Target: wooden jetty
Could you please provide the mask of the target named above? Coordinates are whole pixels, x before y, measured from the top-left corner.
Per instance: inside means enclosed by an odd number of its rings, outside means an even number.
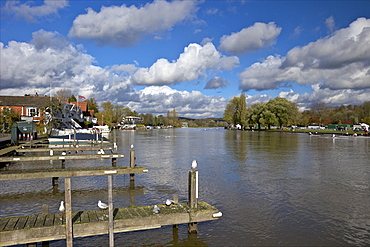
[[[108,175],[129,174],[142,173],[146,173],[149,171],[144,167],[140,166],[136,166],[132,168],[123,166],[113,167],[105,166],[107,167],[96,167],[74,168],[57,168],[43,169],[21,170],[6,170],[0,172],[0,180],[6,180],[29,179],[47,178],[60,177],[70,177],[91,176]]]
[[[109,234],[109,246],[114,247],[114,233],[153,229],[168,225],[188,224],[188,232],[198,232],[198,222],[215,220],[221,217],[222,213],[212,206],[204,202],[198,202],[198,172],[193,168],[189,173],[189,201],[185,203],[178,203],[178,196],[174,197],[174,203],[169,206],[161,204],[159,213],[153,212],[154,206],[147,206],[123,208],[113,208],[112,179],[113,175],[130,174],[130,183],[134,181],[134,174],[149,172],[145,167],[135,165],[135,153],[132,145],[130,152],[130,163],[128,167],[116,166],[116,158],[122,158],[123,154],[116,153],[116,144],[113,153],[107,154],[94,154],[54,155],[54,150],[50,148],[31,149],[17,148],[17,152],[50,152],[50,155],[38,156],[24,156],[0,157],[0,162],[16,162],[62,160],[62,168],[10,170],[6,168],[0,172],[0,180],[34,179],[43,178],[52,178],[53,186],[57,185],[58,177],[64,177],[65,191],[65,214],[49,214],[45,213],[38,215],[4,218],[0,218],[0,246],[23,244],[31,244],[37,242],[44,242],[61,239],[66,239],[66,246],[73,247],[73,238]],[[98,176],[105,175],[108,179],[108,209],[72,212],[71,183],[71,177],[88,176]],[[112,159],[112,166],[96,167],[73,167],[65,168],[64,160],[80,160],[82,159]],[[83,150],[80,147],[70,146],[71,151]],[[91,150],[98,147],[94,146],[84,150]],[[56,151],[66,151],[64,147]]]
[[[123,208],[114,208],[113,212],[114,220],[114,233],[153,229],[162,227],[163,226],[215,220],[219,218],[214,216],[219,212],[216,208],[204,202],[198,202],[196,209],[191,209],[187,203],[172,204],[171,206],[162,205],[158,205],[161,209],[159,214],[153,213],[153,206],[147,206]],[[22,244],[36,242],[66,239],[66,220],[63,214],[58,213],[56,214],[44,214],[18,217],[4,218],[0,219],[0,246]],[[92,210],[88,211],[72,212],[73,232],[73,237],[84,237],[97,235],[108,234],[108,210]]]
[[[76,160],[97,159],[107,159],[118,158],[122,158],[125,156],[122,154],[112,153],[114,154],[89,154],[71,155],[67,155],[37,156],[28,156],[4,157],[0,157],[0,162],[20,162],[35,161],[39,161],[60,160]]]

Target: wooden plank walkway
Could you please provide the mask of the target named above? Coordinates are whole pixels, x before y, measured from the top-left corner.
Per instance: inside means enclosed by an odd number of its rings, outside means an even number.
[[[90,176],[107,175],[128,174],[143,173],[147,173],[148,171],[145,167],[139,166],[132,167],[121,166],[111,167],[105,166],[107,167],[97,167],[75,168],[59,168],[43,169],[35,170],[37,169],[27,170],[4,170],[0,172],[0,180],[5,180],[28,179],[44,178],[59,177],[69,177]]]
[[[78,147],[71,145],[72,146],[64,147],[48,147],[28,148],[18,148],[14,150],[18,153],[23,153],[42,152],[50,152],[50,150],[57,151],[55,152],[61,151],[59,152],[66,151],[96,151],[101,149],[106,150],[110,150],[112,149],[112,145],[107,145],[99,146],[101,145],[89,146],[83,146],[79,145]]]
[[[60,160],[75,160],[96,159],[106,159],[119,158],[123,158],[124,156],[123,154],[115,153],[111,154],[91,154],[69,155],[39,156],[28,156],[4,157],[0,157],[0,162],[20,162],[35,161],[39,161]]]
[[[187,203],[174,204],[170,206],[163,205],[158,205],[161,209],[159,214],[153,214],[153,206],[147,206],[123,208],[114,208],[113,214],[114,218],[114,233],[159,228],[163,226],[215,220],[219,218],[213,214],[220,212],[216,208],[204,202],[198,202],[196,209],[190,209]],[[62,239],[66,238],[65,216],[60,213],[55,214],[44,214],[18,217],[4,218],[0,219],[0,246],[22,244]],[[97,235],[108,234],[108,210],[91,210],[89,211],[81,211],[72,213],[73,231],[73,237],[83,237]]]

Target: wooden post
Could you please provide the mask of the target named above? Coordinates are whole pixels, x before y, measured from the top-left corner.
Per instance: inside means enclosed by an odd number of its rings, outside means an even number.
[[[114,153],[117,153],[117,140],[116,131],[116,127],[114,127],[113,130],[113,149]]]
[[[74,145],[72,146],[76,147],[76,129],[74,129]]]
[[[189,172],[189,192],[188,190],[189,196],[189,205],[190,209],[195,209],[197,208],[198,190],[198,171],[192,170],[190,171]],[[188,223],[188,232],[190,233],[195,232],[199,231],[198,230],[197,222],[192,222]]]
[[[135,150],[132,148],[130,151],[130,168],[134,168],[135,166]],[[130,174],[130,181],[134,181],[134,175],[136,174]]]
[[[53,187],[57,187],[58,185],[58,177],[52,177],[52,185]]]
[[[48,214],[49,210],[49,206],[47,204],[43,204],[42,207],[42,214]]]
[[[192,170],[190,171],[189,172],[189,189],[188,193],[189,201],[189,206],[192,210],[193,208],[195,209],[197,208],[198,190],[198,181],[197,183],[198,177],[198,171]]]
[[[49,206],[47,204],[43,204],[42,207],[42,214],[48,214],[49,212]],[[49,241],[43,241],[42,243],[42,247],[49,247]]]
[[[65,177],[65,202],[66,222],[66,243],[67,247],[72,247],[73,245],[73,238],[72,219],[72,215],[71,196],[71,178],[69,177]]]
[[[173,226],[173,233],[174,237],[176,234],[178,240],[178,225],[176,224],[174,225]],[[178,195],[173,195],[173,198],[174,204],[178,204]]]
[[[108,230],[109,234],[109,245],[110,247],[114,247],[114,228],[113,209],[113,204],[112,185],[112,175],[108,175],[108,195],[109,213],[109,226]]]

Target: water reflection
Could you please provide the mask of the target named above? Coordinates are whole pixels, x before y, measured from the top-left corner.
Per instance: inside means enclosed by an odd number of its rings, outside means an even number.
[[[199,199],[215,206],[223,212],[223,217],[216,221],[200,223],[198,235],[187,236],[187,225],[180,225],[175,235],[171,226],[155,230],[115,234],[115,242],[119,246],[166,245],[170,246],[261,245],[292,245],[296,246],[339,245],[350,245],[363,246],[370,245],[370,175],[369,170],[370,150],[370,138],[339,137],[334,139],[328,136],[310,136],[306,134],[232,131],[220,129],[190,129],[183,129],[139,131],[121,131],[117,132],[118,152],[124,154],[125,158],[117,160],[117,166],[128,166],[130,145],[134,144],[136,155],[136,164],[148,167],[148,174],[135,174],[135,183],[131,183],[128,175],[114,176],[113,187],[113,199],[115,207],[137,206],[161,203],[175,194],[179,195],[179,201],[187,201],[187,173],[194,158],[198,161],[199,179]],[[17,181],[0,181],[3,189],[0,193],[0,217],[40,213],[42,204],[49,204],[51,210],[56,211],[59,203],[64,194],[64,180],[60,178],[58,189],[53,190],[50,179]],[[73,211],[96,209],[96,201],[107,199],[107,180],[105,176],[72,178],[72,195]],[[106,235],[76,239],[76,246],[104,246],[109,242]],[[82,161],[78,163],[66,162],[66,166],[95,166],[110,165],[110,160],[104,161]],[[40,164],[25,164],[15,165],[23,168],[36,167]],[[51,246],[66,246],[64,241],[54,241]],[[44,164],[51,167],[60,163]]]

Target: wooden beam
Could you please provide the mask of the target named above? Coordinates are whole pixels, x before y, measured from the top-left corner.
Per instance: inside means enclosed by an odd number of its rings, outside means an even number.
[[[199,222],[216,220],[220,217],[214,217],[215,213],[219,213],[219,210],[204,202],[198,202],[198,208],[194,210],[190,209],[186,202],[168,207],[164,204],[158,205],[161,209],[159,214],[153,214],[153,206],[146,206],[131,208],[118,208],[114,209],[114,233],[153,229],[169,225],[184,224],[196,221]],[[16,228],[4,230],[0,229],[0,246],[23,244],[33,242],[50,241],[66,238],[66,226],[56,224],[52,226],[34,227],[26,227],[22,229],[16,229]],[[82,215],[86,213],[98,215],[95,220],[89,215],[90,222],[85,222],[82,220],[73,222],[73,237],[84,237],[97,235],[108,234],[108,219],[106,210],[93,210],[91,211],[76,212],[72,213],[72,219],[77,218],[76,214]],[[0,227],[4,221],[5,226],[11,218],[2,218],[0,221]],[[54,216],[60,217],[59,213]]]
[[[20,162],[35,161],[39,161],[60,160],[80,160],[101,159],[123,158],[125,156],[122,154],[85,154],[81,155],[70,155],[40,156],[27,156],[7,157],[0,157],[0,162]]]
[[[19,148],[15,149],[16,152],[20,153],[24,153],[43,152],[50,152],[50,150],[59,151],[96,151],[101,149],[102,148],[105,150],[113,149],[113,146],[111,145],[103,145],[103,147],[98,146],[86,146],[72,147],[74,146],[68,147],[52,147],[32,148]]]
[[[88,176],[111,175],[141,173],[146,173],[149,171],[145,167],[139,166],[134,167],[136,168],[122,167],[100,167],[78,168],[52,169],[30,170],[16,170],[0,171],[0,180],[6,180],[29,179],[43,178],[62,177],[71,177]]]

